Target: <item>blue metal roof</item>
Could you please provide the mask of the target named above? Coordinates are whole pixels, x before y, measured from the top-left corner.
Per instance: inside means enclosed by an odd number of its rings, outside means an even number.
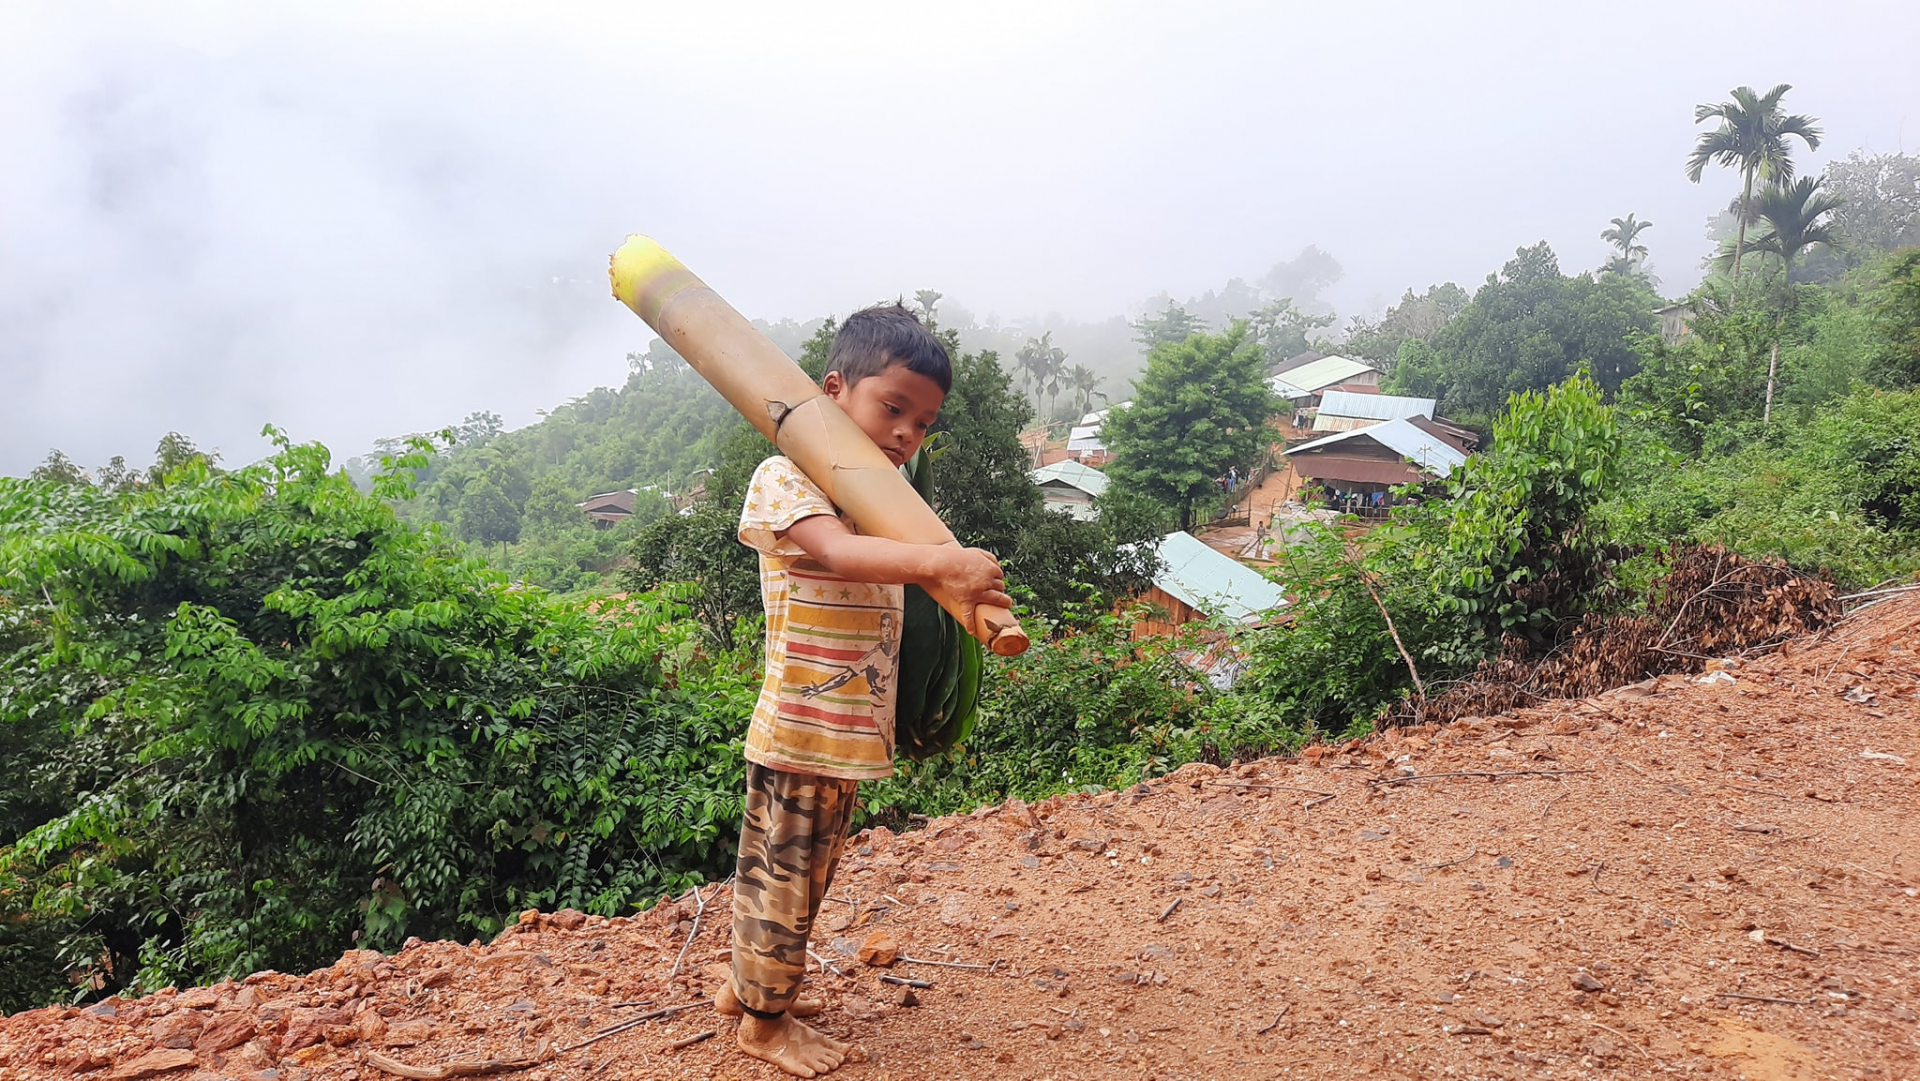
[[[1283,590],[1256,571],[1219,552],[1184,531],[1174,531],[1159,541],[1158,552],[1162,566],[1154,585],[1202,613],[1242,623],[1257,622],[1262,613],[1285,605]]]

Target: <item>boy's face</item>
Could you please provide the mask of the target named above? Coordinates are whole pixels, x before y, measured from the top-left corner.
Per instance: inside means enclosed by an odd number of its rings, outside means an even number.
[[[901,365],[892,365],[849,386],[839,372],[826,373],[822,388],[883,452],[896,467],[905,463],[922,445],[945,397],[938,383]]]

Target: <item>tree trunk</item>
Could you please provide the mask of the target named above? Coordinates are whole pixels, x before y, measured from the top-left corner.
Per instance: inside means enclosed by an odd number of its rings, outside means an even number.
[[[1736,285],[1739,279],[1744,248],[1744,236],[1749,215],[1753,172],[1752,168],[1747,168],[1745,176],[1743,194],[1739,216],[1735,258],[1733,266],[1733,281]]]
[[[1778,342],[1777,338],[1772,345],[1763,416],[1763,427],[1770,425],[1771,404],[1774,394],[1778,355]]]

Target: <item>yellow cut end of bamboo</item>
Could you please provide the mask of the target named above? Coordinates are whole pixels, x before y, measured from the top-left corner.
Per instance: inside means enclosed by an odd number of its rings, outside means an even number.
[[[610,257],[609,275],[613,295],[651,326],[656,324],[665,305],[672,297],[687,287],[704,284],[679,260],[651,237],[633,233]]]

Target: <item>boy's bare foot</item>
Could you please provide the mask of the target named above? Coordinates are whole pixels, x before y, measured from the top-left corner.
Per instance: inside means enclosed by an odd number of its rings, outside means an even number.
[[[741,1017],[744,1011],[729,981],[723,981],[713,993],[712,1000],[716,1011],[725,1017]],[[793,1017],[808,1017],[817,1015],[824,1011],[824,1003],[818,998],[801,996],[795,998],[789,1005],[786,1012]]]
[[[776,1018],[768,1020],[743,1014],[736,1033],[736,1044],[746,1054],[771,1064],[796,1077],[813,1078],[835,1070],[845,1059],[849,1045],[810,1027],[785,1013]]]

